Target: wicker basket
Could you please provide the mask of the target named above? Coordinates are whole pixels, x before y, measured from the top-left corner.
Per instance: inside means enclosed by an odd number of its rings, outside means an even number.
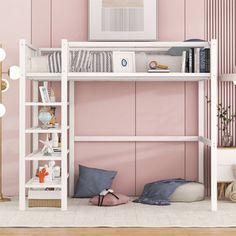
[[[61,200],[59,199],[29,199],[28,202],[28,207],[53,207],[60,208],[61,206]]]

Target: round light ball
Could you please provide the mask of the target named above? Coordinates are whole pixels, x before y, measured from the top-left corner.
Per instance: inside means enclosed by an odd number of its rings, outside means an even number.
[[[4,116],[6,112],[6,109],[4,105],[2,104],[0,104],[0,118]]]
[[[11,66],[9,70],[9,76],[12,80],[16,80],[20,78],[20,68],[17,66]]]
[[[4,60],[6,57],[6,53],[4,49],[2,48],[0,48],[0,62],[4,61]]]
[[[1,90],[2,92],[6,92],[7,91],[9,87],[9,83],[6,79],[2,79],[1,84]]]

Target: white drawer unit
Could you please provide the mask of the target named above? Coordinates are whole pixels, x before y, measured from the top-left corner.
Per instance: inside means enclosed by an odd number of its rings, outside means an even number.
[[[218,167],[217,178],[218,182],[231,182],[235,180],[233,173],[233,168],[232,170],[233,165],[236,165],[236,147],[231,147],[233,148],[218,148],[218,160],[217,158],[218,163]]]

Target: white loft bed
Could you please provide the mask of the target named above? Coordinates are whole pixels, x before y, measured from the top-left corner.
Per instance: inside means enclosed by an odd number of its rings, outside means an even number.
[[[60,183],[55,183],[55,186],[61,188],[61,210],[67,210],[67,191],[69,186],[69,195],[73,196],[74,184],[74,143],[77,142],[168,142],[198,142],[199,146],[199,181],[203,182],[203,175],[204,145],[211,146],[211,210],[217,211],[217,41],[213,40],[210,42],[69,42],[66,40],[62,40],[61,48],[42,48],[38,49],[26,43],[26,40],[20,40],[20,65],[21,69],[20,90],[20,166],[19,174],[20,184],[20,193],[19,206],[20,210],[25,210],[26,197],[26,188],[38,188],[42,187],[33,178],[27,182],[25,177],[26,161],[33,161],[33,173],[37,170],[39,160],[47,159],[38,152],[39,146],[38,141],[40,133],[60,132],[62,136],[62,144],[69,142],[69,147],[63,145],[61,154],[55,154],[47,160],[60,160],[62,171]],[[199,110],[198,119],[198,136],[77,136],[74,132],[74,92],[74,84],[78,81],[163,81],[167,82],[190,81],[197,81],[199,90],[198,95],[199,100],[198,105]],[[80,49],[99,50],[140,51],[151,52],[160,50],[165,50],[171,47],[199,47],[210,48],[211,52],[211,73],[181,73],[177,72],[173,73],[158,74],[142,73],[93,73],[69,72],[69,51]],[[62,57],[62,73],[33,73],[30,71],[29,60],[32,56],[36,56],[42,53],[55,51],[60,49]],[[61,106],[61,127],[55,130],[44,130],[37,128],[38,124],[38,107],[43,105],[50,106]],[[43,103],[38,101],[38,83],[41,81],[57,81],[61,82],[61,101],[54,103]],[[204,136],[204,82],[210,79],[211,89],[211,141]],[[26,85],[27,81],[32,81],[33,101],[26,101]],[[26,128],[26,107],[32,107],[32,124],[33,128]],[[26,155],[26,134],[32,134],[32,153]],[[49,184],[44,184],[43,187],[52,187],[53,183]],[[66,183],[69,175],[69,185]],[[67,117],[69,110],[69,121]],[[67,163],[69,157],[69,167]],[[66,172],[69,168],[69,174]],[[69,96],[69,101],[66,100]]]

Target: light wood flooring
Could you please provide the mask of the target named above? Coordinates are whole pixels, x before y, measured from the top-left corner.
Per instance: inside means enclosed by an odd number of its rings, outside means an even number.
[[[0,228],[0,236],[60,236],[118,236],[141,236],[145,235],[150,236],[194,236],[236,236],[236,228]]]

